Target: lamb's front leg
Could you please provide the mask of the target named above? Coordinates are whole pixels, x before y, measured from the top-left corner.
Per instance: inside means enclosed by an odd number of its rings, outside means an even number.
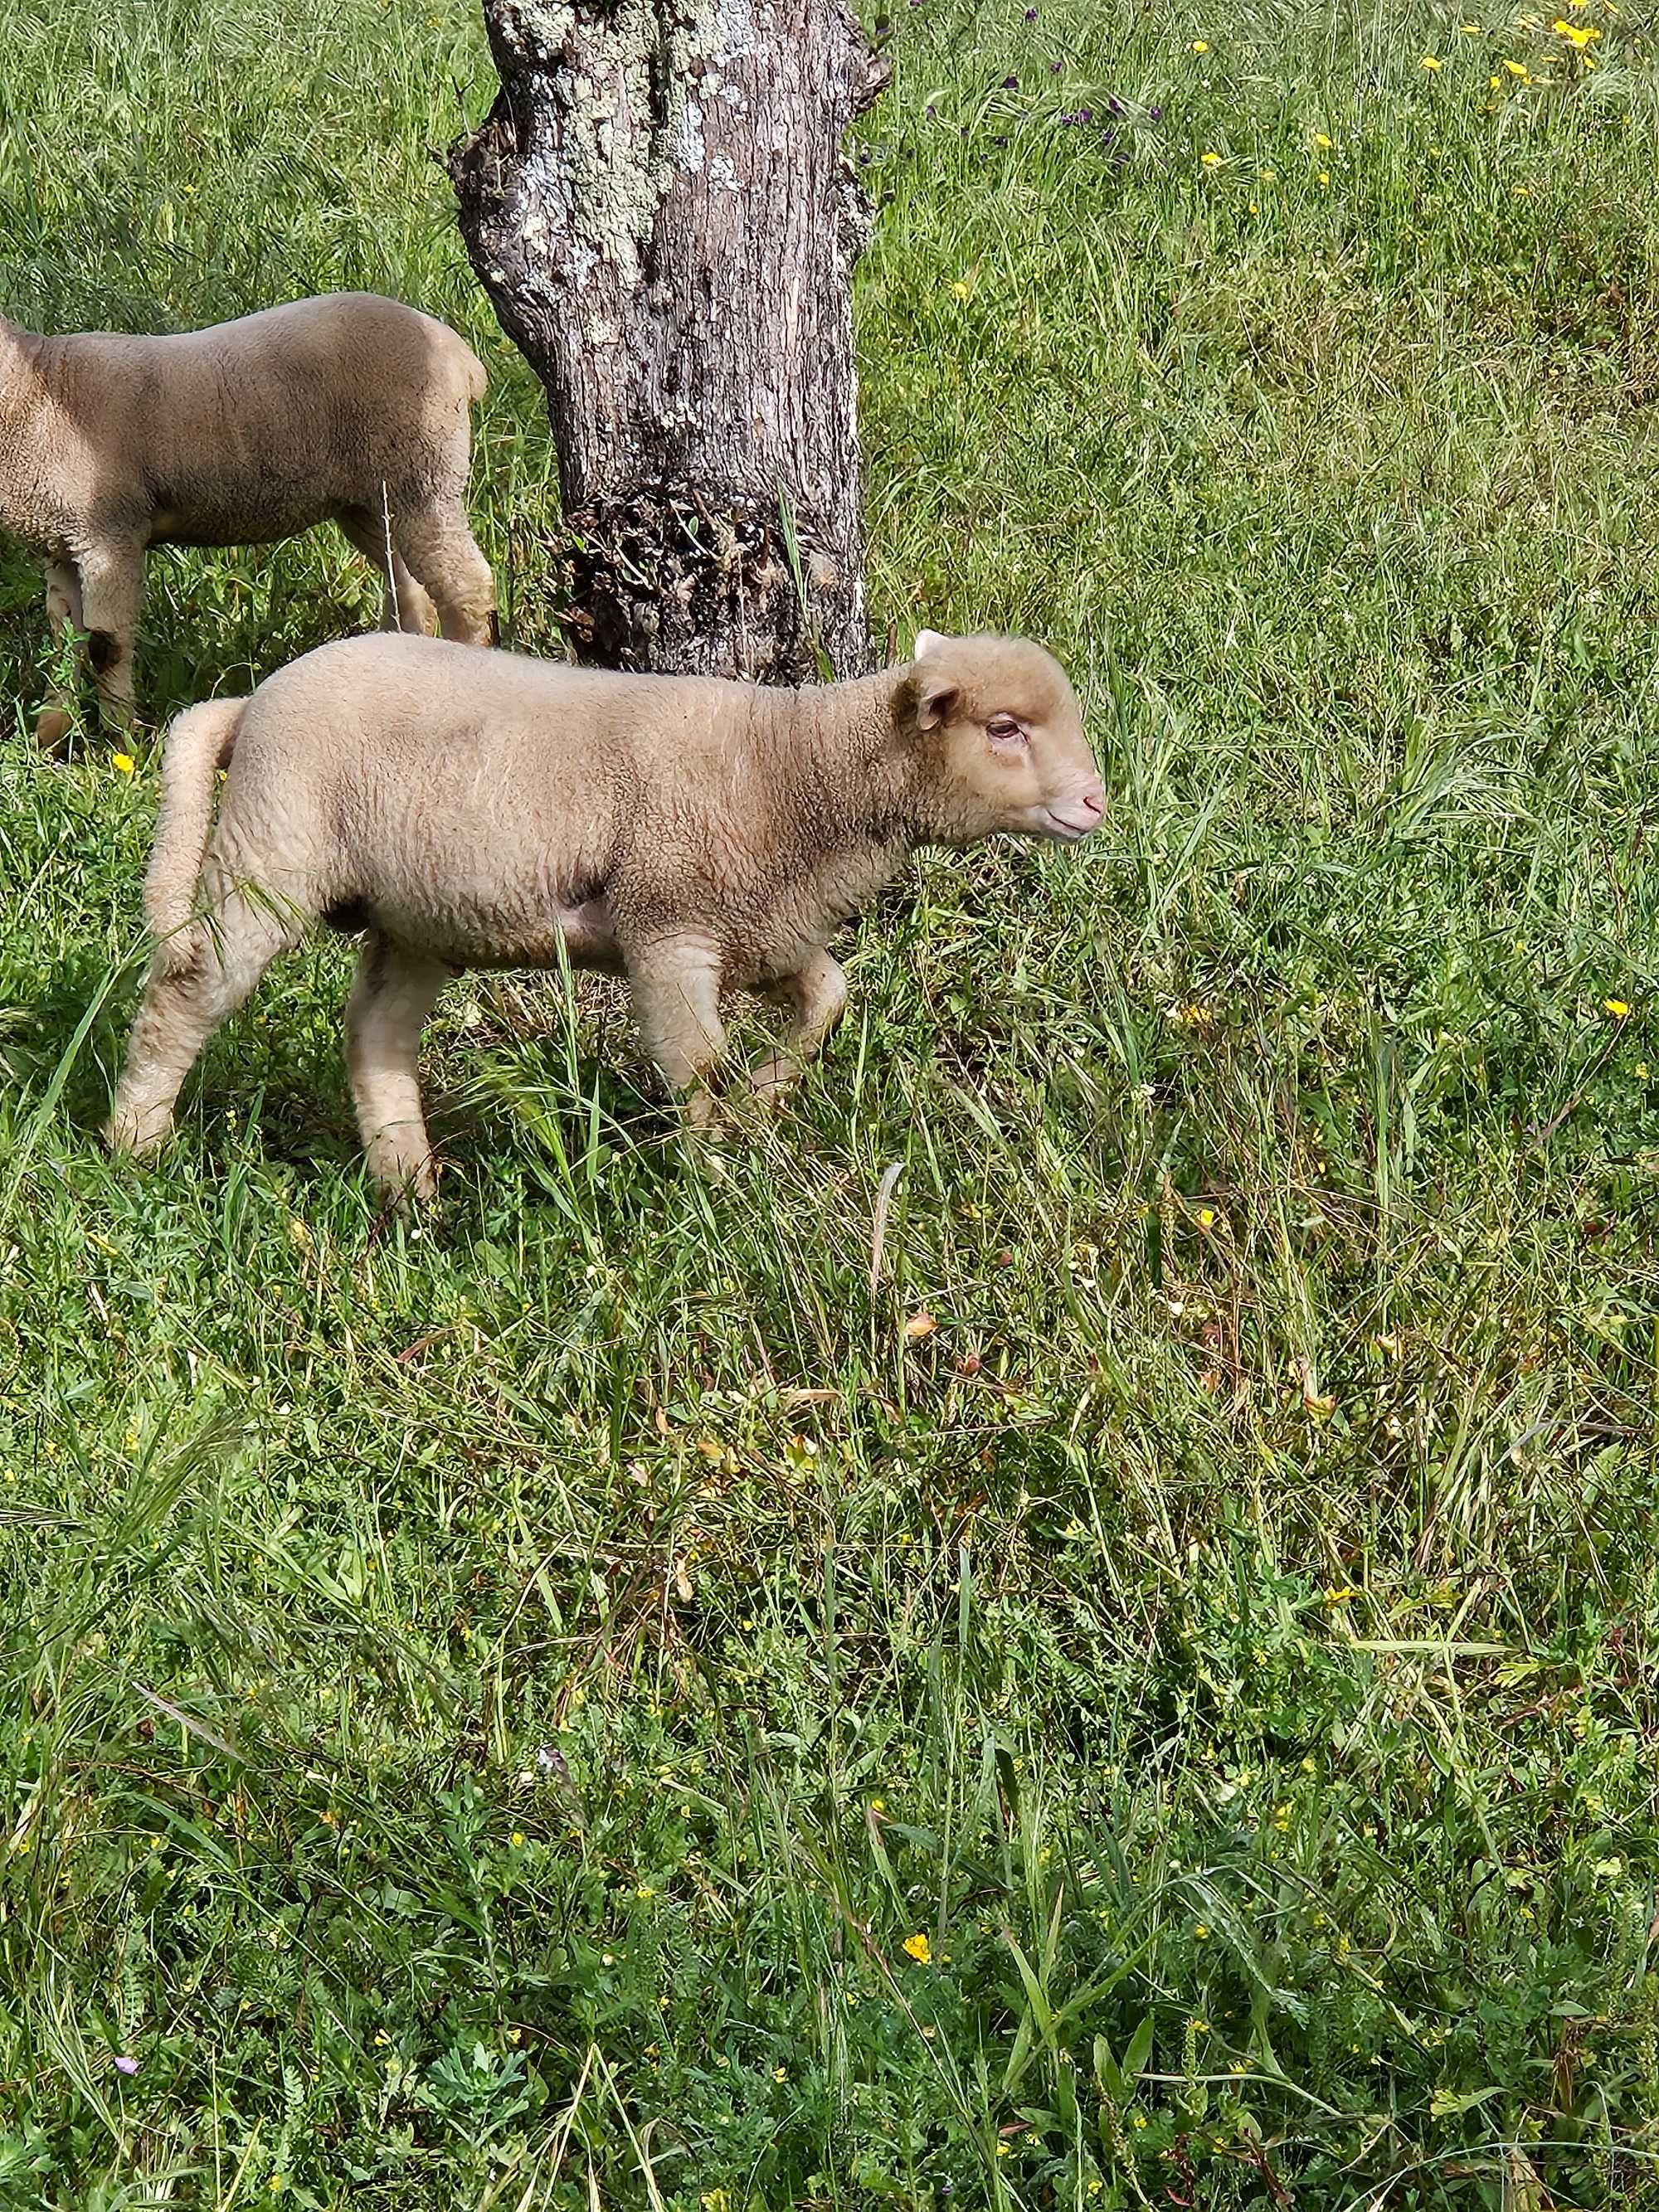
[[[371,1176],[398,1201],[432,1200],[436,1194],[436,1169],[423,1118],[416,1062],[421,1029],[453,970],[444,964],[372,932],[362,955],[346,1016],[348,1065],[356,1113]]]
[[[840,964],[821,949],[811,956],[799,970],[775,987],[771,994],[782,1001],[790,1012],[781,1050],[763,1064],[750,1079],[757,1097],[772,1103],[802,1074],[805,1063],[815,1057],[843,1015],[848,996],[846,979]]]
[[[66,647],[69,635],[83,628],[80,581],[73,563],[67,560],[51,560],[46,563],[46,608],[50,632],[59,655],[52,692],[36,720],[36,740],[42,750],[54,754],[61,749],[73,723],[82,657],[78,646],[70,653]]]
[[[144,581],[144,548],[137,542],[111,541],[82,550],[78,555],[82,620],[88,636],[88,651],[97,687],[101,719],[107,735],[125,733],[134,719],[136,635]]]
[[[699,1133],[708,1132],[715,1120],[715,1102],[708,1081],[725,1056],[726,1034],[720,1011],[720,959],[717,949],[703,939],[683,936],[657,940],[629,954],[629,980],[635,1011],[645,1048],[678,1097],[684,1097],[690,1126]]]

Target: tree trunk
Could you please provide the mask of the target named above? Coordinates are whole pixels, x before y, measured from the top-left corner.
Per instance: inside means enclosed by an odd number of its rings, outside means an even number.
[[[869,209],[839,142],[887,77],[842,0],[483,0],[501,90],[487,121],[449,155],[465,245],[498,318],[546,387],[561,474],[572,642],[580,657],[602,664],[798,683],[818,673],[857,674],[868,665],[850,278]]]

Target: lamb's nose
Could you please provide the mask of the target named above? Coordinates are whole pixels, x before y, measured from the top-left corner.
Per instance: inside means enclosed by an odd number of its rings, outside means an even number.
[[[1097,780],[1085,787],[1078,793],[1079,801],[1085,811],[1098,817],[1103,817],[1105,796],[1103,783]]]

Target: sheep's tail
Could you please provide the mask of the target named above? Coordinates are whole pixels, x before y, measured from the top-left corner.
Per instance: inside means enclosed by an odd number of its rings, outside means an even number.
[[[482,401],[486,396],[489,386],[488,373],[483,362],[474,352],[468,349],[469,364],[469,385],[471,401],[475,404]]]
[[[154,846],[144,888],[145,909],[156,943],[155,966],[163,974],[180,974],[193,963],[204,933],[195,916],[198,881],[213,820],[216,773],[229,763],[247,699],[232,699],[198,704],[175,717],[165,741],[161,800]]]

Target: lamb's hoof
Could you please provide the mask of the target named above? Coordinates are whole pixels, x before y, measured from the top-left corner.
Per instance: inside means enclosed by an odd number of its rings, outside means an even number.
[[[751,1076],[749,1087],[754,1101],[762,1109],[775,1112],[781,1104],[787,1094],[798,1084],[802,1072],[798,1062],[781,1053],[768,1060]]]
[[[369,1160],[370,1173],[386,1214],[410,1217],[436,1212],[438,1206],[438,1172],[434,1157],[429,1152],[418,1159],[393,1158]]]
[[[147,1160],[160,1152],[172,1129],[171,1114],[158,1121],[131,1109],[116,1109],[106,1123],[100,1135],[106,1149],[112,1155]]]
[[[700,1121],[685,1120],[681,1127],[681,1146],[684,1158],[708,1185],[716,1188],[723,1186],[729,1179],[729,1172],[721,1150],[722,1122],[712,1117]]]
[[[70,713],[60,708],[46,708],[39,714],[35,726],[35,738],[40,750],[48,757],[62,758],[68,751],[68,740],[73,726],[73,719]]]

